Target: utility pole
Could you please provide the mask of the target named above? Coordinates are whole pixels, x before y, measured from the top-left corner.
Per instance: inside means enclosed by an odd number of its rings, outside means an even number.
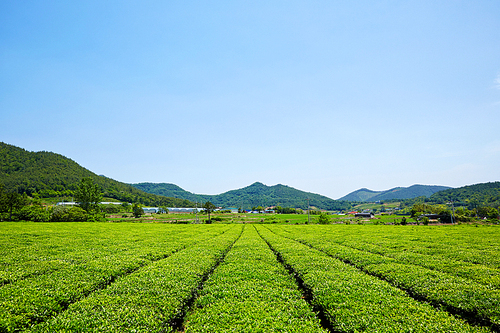
[[[196,212],[196,221],[195,219],[196,222],[194,223],[198,224],[199,222],[198,218],[198,214],[197,201],[195,202]]]
[[[453,201],[451,201],[452,209],[452,221],[451,221],[453,225],[455,219],[454,214],[454,208]]]
[[[308,204],[308,224],[310,224],[310,200],[311,199],[307,198]]]

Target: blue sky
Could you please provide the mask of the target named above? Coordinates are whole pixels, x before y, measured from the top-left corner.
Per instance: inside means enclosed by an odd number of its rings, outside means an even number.
[[[500,180],[500,1],[80,1],[6,1],[0,2],[0,140],[32,151],[52,151],[66,156],[94,172],[124,182],[170,182],[194,193],[217,194],[259,181],[271,186],[279,183],[336,199],[363,186],[377,191],[416,184],[459,186]]]

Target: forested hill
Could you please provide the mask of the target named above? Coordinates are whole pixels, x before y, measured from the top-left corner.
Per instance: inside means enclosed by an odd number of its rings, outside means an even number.
[[[413,185],[409,187],[398,187],[383,191],[374,191],[364,188],[353,192],[339,199],[340,200],[364,202],[372,202],[397,199],[410,199],[423,196],[428,197],[439,191],[450,189],[450,187],[433,185]]]
[[[276,206],[307,209],[308,205],[308,198],[311,206],[319,209],[332,210],[350,209],[350,204],[346,202],[337,201],[321,195],[302,191],[296,189],[288,186],[279,184],[273,186],[269,186],[257,182],[244,188],[233,190],[217,195],[201,195],[192,193],[184,190],[176,185],[163,183],[159,184],[148,183],[132,184],[134,186],[147,192],[151,193],[171,196],[193,200],[200,202],[210,201],[217,206],[248,209],[259,206],[265,207]]]
[[[203,202],[212,200],[212,196],[208,195],[199,195],[185,190],[178,186],[174,184],[168,183],[143,183],[129,184],[136,188],[148,193],[170,197],[185,199],[195,202]]]
[[[481,206],[500,207],[500,181],[495,182],[481,183],[479,184],[471,185],[458,188],[444,190],[431,195],[427,201],[433,203],[442,203],[453,202],[457,205],[468,206],[466,207],[475,208]]]
[[[371,201],[371,198],[383,192],[381,191],[376,191],[370,190],[366,188],[362,188],[362,189],[357,190],[348,194],[338,200],[352,201],[355,202],[360,202]]]
[[[59,154],[44,151],[40,152],[30,152],[15,146],[0,142],[0,183],[4,184],[6,190],[10,191],[25,192],[29,195],[37,193],[42,197],[71,197],[76,184],[84,177],[90,177],[102,188],[105,197],[115,198],[121,201],[137,202],[150,206],[165,206],[184,207],[193,206],[192,202],[182,199],[164,197],[142,191],[128,184],[119,182],[106,177],[97,175],[81,166],[74,161]]]

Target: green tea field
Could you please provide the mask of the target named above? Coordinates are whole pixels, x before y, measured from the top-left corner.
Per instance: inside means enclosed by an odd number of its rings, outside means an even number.
[[[0,223],[0,332],[500,332],[500,228],[496,226],[455,225],[451,226],[338,225],[300,225],[241,223],[208,225],[148,223]]]

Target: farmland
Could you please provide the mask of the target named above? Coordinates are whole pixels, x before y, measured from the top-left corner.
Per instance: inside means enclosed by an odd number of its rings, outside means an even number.
[[[457,225],[453,226],[337,225],[297,225],[282,223],[236,223],[204,225],[149,223],[10,223],[0,223],[0,332],[55,332],[59,331],[114,332],[266,332],[271,331],[296,332],[500,332],[500,228],[496,226]]]

